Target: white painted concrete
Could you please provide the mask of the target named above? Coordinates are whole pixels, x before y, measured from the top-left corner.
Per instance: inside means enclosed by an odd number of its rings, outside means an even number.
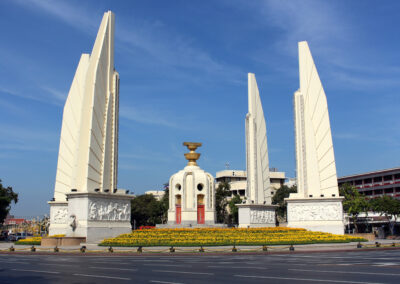
[[[288,226],[306,228],[312,230],[344,234],[344,227],[342,205],[342,200],[339,196],[335,161],[327,102],[326,96],[310,51],[307,42],[299,42],[299,61],[300,89],[294,95],[295,128],[296,138],[296,153],[297,193],[291,193],[287,200],[288,206]],[[326,211],[327,204],[331,204]]]

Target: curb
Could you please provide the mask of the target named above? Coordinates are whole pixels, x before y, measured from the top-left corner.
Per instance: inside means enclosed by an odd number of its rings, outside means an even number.
[[[85,257],[96,256],[106,256],[110,257],[115,256],[143,257],[154,256],[154,257],[159,256],[207,256],[230,255],[269,255],[286,254],[284,255],[293,254],[303,254],[326,253],[349,252],[356,252],[379,251],[396,250],[400,250],[400,247],[383,247],[379,248],[359,248],[349,249],[327,250],[311,250],[289,251],[270,251],[250,252],[246,251],[240,252],[241,251],[235,252],[196,252],[198,253],[190,252],[185,253],[179,252],[169,253],[145,252],[141,253],[125,252],[88,252],[84,253],[78,252],[42,252],[20,251],[16,251],[12,252],[8,251],[0,251],[0,254],[5,255],[50,255],[73,256],[81,256]]]

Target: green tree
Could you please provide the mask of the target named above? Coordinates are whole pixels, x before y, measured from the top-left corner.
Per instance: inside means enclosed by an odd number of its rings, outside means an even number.
[[[0,224],[3,224],[4,220],[9,212],[11,208],[11,204],[13,201],[15,205],[18,201],[18,194],[14,192],[13,193],[12,187],[8,186],[9,187],[3,187],[3,186],[0,179]]]
[[[228,204],[227,197],[231,196],[230,185],[229,183],[225,182],[220,182],[216,190],[216,196],[215,194],[216,202],[216,211],[217,223],[226,223],[228,218],[227,206]]]
[[[277,215],[280,220],[278,221],[286,221],[287,207],[287,205],[284,199],[289,197],[290,193],[296,193],[297,191],[297,186],[287,187],[289,186],[283,185],[277,190],[275,194],[272,198],[272,204],[274,205],[278,205],[277,211]]]
[[[164,195],[161,200],[161,208],[162,212],[161,221],[162,223],[166,223],[168,219],[169,201],[169,183],[166,183],[162,186],[164,186]]]
[[[242,202],[242,201],[239,195],[234,195],[234,196],[229,202],[230,215],[230,219],[231,219],[233,224],[238,224],[239,221],[238,216],[238,206],[237,208],[236,204],[241,204]]]
[[[387,218],[389,225],[391,235],[394,235],[394,228],[398,218],[400,215],[400,200],[394,199],[393,197],[385,195],[380,197],[376,198],[370,200],[370,205],[372,210],[377,213],[380,213],[381,217],[383,215]]]
[[[132,222],[136,221],[136,227],[143,226],[153,226],[157,224],[161,223],[161,218],[163,214],[162,206],[160,201],[157,201],[155,197],[151,194],[145,194],[135,197],[131,202],[131,218]]]
[[[340,195],[344,197],[343,205],[343,209],[348,215],[352,217],[354,225],[356,232],[358,232],[358,227],[357,223],[359,214],[363,213],[367,213],[370,207],[369,203],[365,196],[358,191],[355,187],[347,183],[338,188]]]

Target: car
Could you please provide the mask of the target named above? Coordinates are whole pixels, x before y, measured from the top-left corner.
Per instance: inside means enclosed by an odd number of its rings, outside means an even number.
[[[27,233],[23,233],[25,232],[22,233],[10,234],[8,238],[11,241],[17,241],[21,239],[25,239],[27,237]]]

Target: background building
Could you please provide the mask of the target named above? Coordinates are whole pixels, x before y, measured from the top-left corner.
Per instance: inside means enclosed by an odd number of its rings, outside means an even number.
[[[230,184],[231,188],[230,188],[232,195],[238,194],[242,197],[246,196],[247,184],[247,178],[246,171],[238,170],[224,170],[216,173],[216,187],[218,187],[218,184],[222,182],[226,182]],[[286,179],[285,172],[280,172],[275,168],[270,168],[270,186],[275,189],[271,191],[271,196],[273,196],[278,188],[279,188],[284,184]]]
[[[356,187],[359,192],[371,198],[378,197],[385,195],[391,196],[395,198],[400,199],[400,167],[396,167],[398,168],[387,169],[364,173],[346,176],[338,178],[338,182],[339,186],[348,183]]]
[[[163,197],[165,193],[165,191],[161,190],[148,190],[150,191],[146,191],[145,194],[150,194],[154,196],[156,200],[160,201]]]

